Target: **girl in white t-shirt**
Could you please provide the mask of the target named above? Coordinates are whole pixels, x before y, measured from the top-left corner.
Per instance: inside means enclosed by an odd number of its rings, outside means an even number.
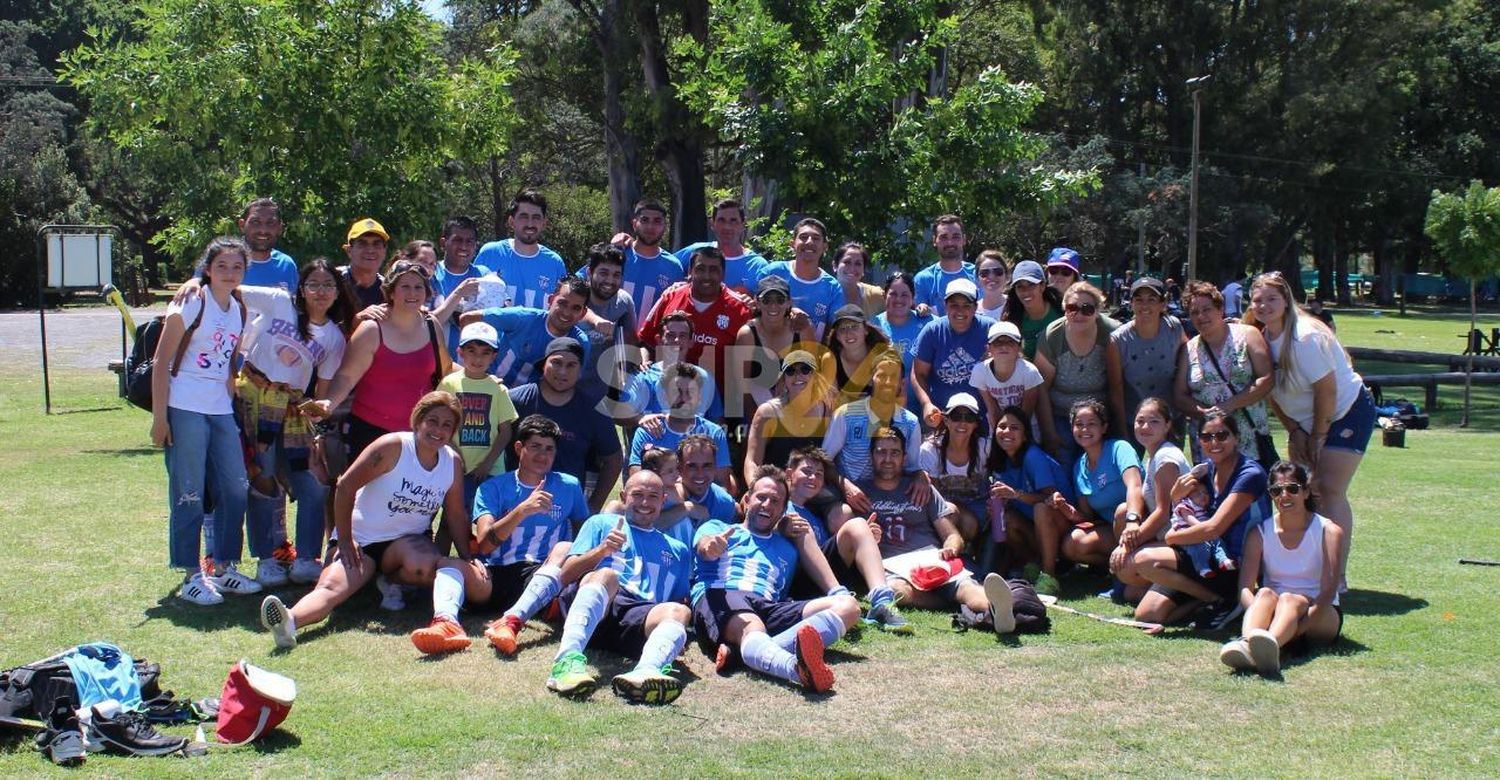
[[[1344,620],[1339,606],[1340,554],[1344,532],[1338,525],[1316,513],[1308,471],[1303,465],[1281,461],[1270,468],[1268,489],[1275,512],[1246,535],[1239,581],[1241,605],[1246,609],[1242,623],[1242,637],[1226,643],[1220,650],[1221,661],[1235,669],[1254,669],[1264,676],[1279,675],[1281,651],[1301,638],[1324,645],[1337,640]]]
[[[1034,364],[1022,357],[1022,338],[1019,328],[1011,322],[999,321],[990,326],[987,336],[989,357],[973,366],[969,383],[983,401],[987,421],[997,421],[1002,410],[1010,406],[1020,407],[1025,413],[1029,422],[1033,420],[1044,379]],[[1033,433],[1039,433],[1039,429],[1033,424]]]
[[[239,431],[233,411],[232,366],[245,324],[245,312],[236,292],[248,263],[248,248],[239,238],[219,237],[210,242],[198,264],[202,285],[209,292],[169,306],[157,347],[152,378],[153,408],[152,438],[154,445],[164,447],[168,480],[170,565],[187,574],[178,597],[199,606],[222,603],[221,591],[255,594],[262,586],[235,570],[242,544],[247,482]],[[200,556],[205,492],[211,479],[214,500],[212,570],[206,570]]]

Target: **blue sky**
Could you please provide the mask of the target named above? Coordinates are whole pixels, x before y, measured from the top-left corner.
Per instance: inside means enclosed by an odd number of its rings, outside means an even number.
[[[446,0],[421,0],[421,5],[428,14],[440,20],[446,22],[451,20],[451,13],[447,7]]]

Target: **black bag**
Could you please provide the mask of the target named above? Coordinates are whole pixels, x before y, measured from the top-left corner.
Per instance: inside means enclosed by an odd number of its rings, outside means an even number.
[[[158,316],[136,327],[131,353],[125,362],[125,383],[127,400],[133,405],[147,411],[153,411],[152,378],[155,362],[155,355],[164,325],[165,316]],[[202,306],[190,325],[186,328],[171,364],[170,372],[175,378],[193,333],[200,325],[206,306]],[[246,324],[247,312],[237,289],[233,294],[234,299],[240,304],[241,328]]]
[[[1011,591],[1013,606],[1012,611],[1015,618],[1017,633],[1045,633],[1050,631],[1050,622],[1045,605],[1040,599],[1033,585],[1024,579],[1006,579]]]
[[[62,657],[55,657],[0,672],[0,717],[44,720],[60,702],[71,709],[76,709],[80,703],[71,671]],[[160,697],[162,693],[159,686],[160,665],[142,660],[135,660],[135,670],[140,682],[142,699],[146,701]]]

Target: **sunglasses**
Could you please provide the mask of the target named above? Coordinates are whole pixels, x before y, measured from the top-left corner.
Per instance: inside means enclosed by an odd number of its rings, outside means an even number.
[[[1225,430],[1214,432],[1201,432],[1198,437],[1200,441],[1209,442],[1224,442],[1233,436],[1232,432]]]
[[[805,375],[809,375],[813,373],[813,367],[800,363],[784,368],[782,372],[783,376]]]
[[[420,264],[413,261],[400,261],[393,266],[391,270],[392,276],[397,276],[409,272],[416,273],[425,279],[429,277],[429,273],[425,267]]]
[[[1067,276],[1071,277],[1077,275],[1077,273],[1071,269],[1059,267],[1055,267],[1047,269],[1048,274],[1054,276]]]
[[[983,278],[994,277],[1003,277],[1006,275],[1006,271],[1002,269],[990,268],[981,269],[977,272],[979,277]]]
[[[959,409],[948,413],[947,418],[954,422],[977,422],[978,418],[977,414],[963,409]]]
[[[1091,316],[1097,313],[1097,305],[1093,303],[1085,303],[1083,304],[1067,304],[1064,308],[1065,312],[1070,314],[1075,313],[1087,316]]]
[[[303,283],[303,289],[309,292],[332,292],[337,291],[338,287],[335,282],[321,283],[310,283]]]
[[[1287,484],[1274,484],[1268,487],[1268,493],[1274,497],[1286,494],[1294,496],[1299,495],[1303,492],[1305,486],[1295,483],[1289,483]]]

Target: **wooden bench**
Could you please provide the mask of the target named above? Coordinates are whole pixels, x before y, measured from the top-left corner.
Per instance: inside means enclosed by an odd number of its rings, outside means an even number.
[[[1363,375],[1364,383],[1372,388],[1403,387],[1422,387],[1425,392],[1425,403],[1423,409],[1429,412],[1436,406],[1438,385],[1464,385],[1466,373],[1460,372],[1440,372],[1441,373],[1372,375]],[[1471,376],[1474,385],[1500,385],[1500,373],[1475,373]]]
[[[118,393],[119,397],[123,398],[127,397],[126,382],[126,374],[125,361],[122,359],[110,360],[107,366],[109,371],[117,375]]]
[[[1482,330],[1473,328],[1467,335],[1461,335],[1460,337],[1466,338],[1466,346],[1463,355],[1500,355],[1500,327],[1494,327],[1487,339]]]

